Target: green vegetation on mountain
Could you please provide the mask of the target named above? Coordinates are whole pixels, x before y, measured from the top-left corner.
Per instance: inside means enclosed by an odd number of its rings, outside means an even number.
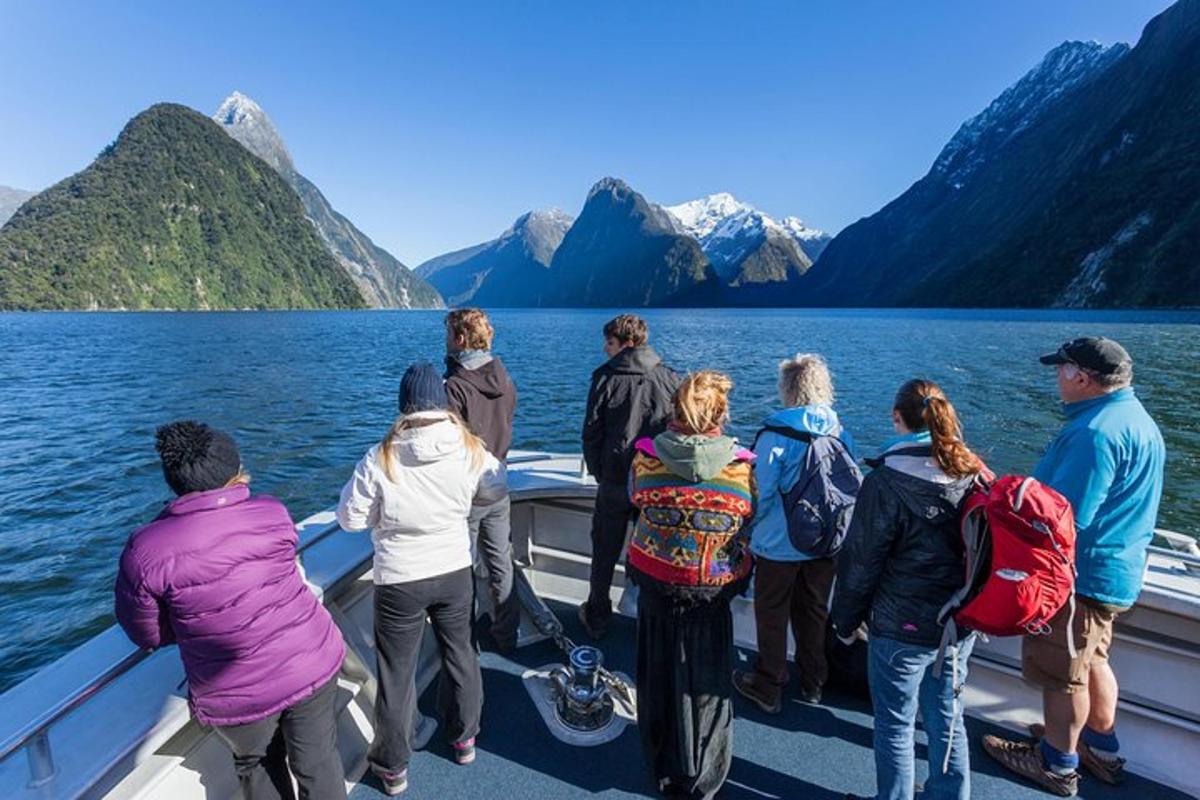
[[[177,104],[158,104],[135,117],[89,167],[28,200],[0,232],[0,309],[104,309],[357,308],[365,305],[359,291],[321,241],[297,195],[271,167],[230,138],[210,118]]]

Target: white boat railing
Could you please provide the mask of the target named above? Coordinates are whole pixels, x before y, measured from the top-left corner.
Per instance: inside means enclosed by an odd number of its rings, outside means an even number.
[[[87,683],[60,699],[7,736],[0,744],[0,762],[24,748],[27,754],[31,789],[44,784],[54,777],[55,769],[50,740],[50,728],[58,721],[79,707],[149,657],[153,651],[135,648]],[[1152,545],[1150,551],[1162,557],[1179,561],[1190,572],[1200,574],[1200,548],[1190,536],[1156,528],[1156,534],[1168,543],[1168,547]],[[304,539],[298,548],[300,554],[340,530],[340,526],[332,521]],[[545,456],[521,456],[510,460],[510,464],[546,460]]]
[[[65,696],[24,724],[0,742],[0,762],[22,748],[26,750],[30,775],[30,788],[40,786],[48,782],[54,777],[55,769],[48,730],[58,721],[82,705],[112,683],[148,658],[154,651],[143,649],[134,649],[83,686]],[[301,543],[296,552],[300,554],[341,529],[337,523],[333,522],[310,535]]]

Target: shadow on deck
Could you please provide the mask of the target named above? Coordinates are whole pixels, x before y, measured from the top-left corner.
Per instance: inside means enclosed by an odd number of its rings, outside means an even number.
[[[636,726],[630,726],[614,742],[591,748],[572,747],[550,736],[521,682],[522,671],[564,659],[549,641],[531,645],[506,658],[485,649],[482,659],[486,697],[476,763],[462,768],[453,762],[449,745],[436,736],[428,749],[415,755],[409,769],[410,789],[401,796],[409,800],[456,800],[464,798],[555,800],[589,795],[606,798],[656,797],[644,768]],[[830,692],[822,706],[811,706],[789,698],[779,716],[767,716],[740,699],[736,699],[735,756],[729,778],[719,797],[731,800],[763,800],[801,798],[841,800],[848,791],[869,797],[874,791],[871,712],[866,701],[846,694]],[[990,800],[1040,800],[1051,796],[1007,773],[983,753],[978,744],[981,734],[1000,729],[968,718],[972,769],[972,797]],[[1108,787],[1086,776],[1080,784],[1080,797],[1097,800],[1186,800],[1186,795],[1131,775],[1124,787]],[[602,645],[608,667],[634,675],[634,621],[619,617]],[[585,641],[572,607],[551,604],[574,640]],[[384,797],[373,777],[367,776],[351,793],[352,800]],[[917,781],[923,781],[926,772],[924,736],[917,728]],[[434,693],[432,688],[422,699],[422,708],[432,714]],[[743,663],[751,654],[739,653]]]

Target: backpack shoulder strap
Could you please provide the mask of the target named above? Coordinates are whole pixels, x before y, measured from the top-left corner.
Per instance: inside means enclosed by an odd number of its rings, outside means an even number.
[[[756,447],[759,439],[764,432],[769,432],[774,433],[783,437],[807,443],[811,443],[814,438],[813,434],[802,431],[798,431],[789,427],[783,426],[764,425],[755,435],[753,447]]]
[[[921,446],[907,447],[886,451],[875,457],[864,459],[865,463],[872,468],[877,468],[883,465],[887,458],[899,456],[928,457],[932,455],[932,449],[929,445]]]

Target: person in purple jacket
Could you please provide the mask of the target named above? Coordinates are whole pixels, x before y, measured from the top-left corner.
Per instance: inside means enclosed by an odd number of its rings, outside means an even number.
[[[331,616],[306,584],[296,562],[297,533],[287,510],[275,497],[251,495],[236,443],[227,434],[197,422],[180,420],[156,431],[156,445],[167,484],[177,495],[153,521],[133,532],[122,554],[115,589],[115,612],[119,623],[135,645],[151,649],[178,643],[188,683],[190,709],[197,720],[212,727],[231,749],[243,797],[295,799],[291,775],[295,776],[300,799],[346,798],[344,773],[336,742],[336,677],[345,655],[343,639]]]

